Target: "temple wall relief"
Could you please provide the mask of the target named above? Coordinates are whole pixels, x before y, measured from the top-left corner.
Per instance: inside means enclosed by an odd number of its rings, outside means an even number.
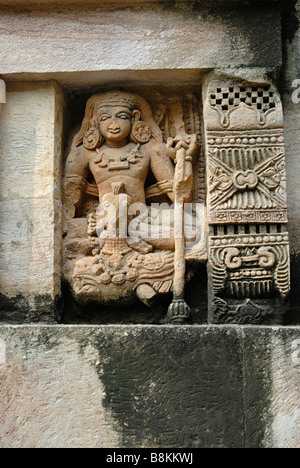
[[[155,309],[161,296],[173,295],[167,318],[171,323],[185,323],[191,320],[190,310],[185,300],[184,289],[190,263],[206,262],[205,191],[205,170],[201,142],[201,99],[191,92],[169,96],[153,90],[148,95],[148,100],[136,93],[113,91],[92,95],[86,103],[85,114],[80,130],[74,138],[65,166],[64,187],[65,228],[64,241],[63,279],[68,286],[70,294],[81,307],[91,303],[98,303],[100,308],[106,306],[129,305],[138,301]],[[186,237],[185,228],[192,230],[195,219],[195,231]],[[186,213],[185,206],[190,206],[190,214]]]
[[[66,294],[61,289],[61,277],[67,285],[72,297],[80,304],[125,305],[138,301],[151,308],[157,307],[157,300],[168,295],[177,304],[176,314],[186,320],[184,291],[195,265],[207,263],[209,320],[214,323],[279,323],[287,309],[290,286],[289,244],[282,106],[278,92],[273,84],[267,81],[219,80],[208,76],[203,87],[203,110],[201,102],[201,88],[165,94],[157,89],[146,92],[141,88],[140,94],[111,92],[92,95],[87,103],[84,117],[70,147],[66,163],[62,162],[63,95],[58,85],[51,83],[36,85],[23,84],[9,85],[7,103],[1,112],[1,143],[2,227],[1,233],[3,245],[9,245],[2,257],[1,295],[13,301],[26,296],[27,306],[35,311],[38,303],[54,311],[56,300]],[[139,229],[147,229],[148,237],[133,239],[129,231],[120,235],[119,219],[115,220],[118,240],[104,239],[96,229],[102,224],[102,233],[106,230],[99,207],[104,202],[125,210],[127,227],[140,225]],[[128,126],[128,135],[118,148],[110,146],[109,136],[104,138],[99,128],[105,125],[106,117],[101,121],[103,110],[129,112],[118,120]],[[192,205],[191,226],[198,215],[198,239],[175,240],[174,231],[183,212],[177,209],[182,203]],[[146,209],[143,216],[132,211],[136,203],[143,203]],[[169,225],[164,238],[162,217],[167,215]],[[154,213],[152,206],[159,207],[164,202],[167,211]],[[117,129],[111,132],[112,140],[118,140]],[[23,123],[22,111],[32,116]],[[116,127],[117,116],[108,115]],[[19,148],[17,165],[15,150]]]
[[[204,95],[205,104],[204,112],[208,193],[207,202],[209,231],[208,254],[210,308],[209,317],[213,323],[271,323],[281,319],[285,311],[290,287],[289,237],[287,223],[286,175],[282,112],[282,106],[278,92],[272,83],[265,81],[250,82],[233,80],[213,80],[207,82]]]
[[[98,303],[100,308],[113,305],[127,306],[136,301],[155,309],[162,298],[169,295],[179,317],[178,323],[191,320],[184,291],[195,266],[207,263],[208,285],[209,321],[213,323],[279,323],[287,310],[290,285],[290,264],[282,106],[278,92],[273,83],[264,80],[218,79],[207,76],[203,88],[203,110],[200,86],[191,90],[163,93],[158,88],[138,93],[113,92],[93,94],[87,102],[84,116],[69,148],[67,161],[62,160],[62,134],[65,104],[61,89],[54,83],[8,85],[8,102],[1,110],[1,219],[2,223],[1,240],[5,247],[1,262],[1,295],[14,301],[26,296],[27,307],[35,311],[40,304],[55,317],[56,300],[66,294],[61,289],[61,277],[76,303],[86,306]],[[115,219],[116,239],[104,239],[103,203],[109,203],[126,214],[126,228],[148,229],[146,237],[133,238],[130,229],[122,233],[119,218]],[[191,204],[191,229],[196,218],[196,239],[180,239],[174,234],[182,213],[181,204]],[[127,128],[124,141],[119,142],[119,122]],[[145,204],[144,214],[132,211],[136,203]],[[32,117],[24,122],[23,112]],[[167,216],[168,226],[164,226],[163,216]],[[159,212],[162,202],[167,209]]]
[[[121,0],[1,0],[0,17],[0,448],[104,448],[104,462],[126,460],[121,454],[134,447],[151,449],[151,461],[162,461],[163,449],[180,448],[197,467],[198,448],[300,448],[300,186],[299,181],[300,103],[293,98],[300,75],[300,0]]]

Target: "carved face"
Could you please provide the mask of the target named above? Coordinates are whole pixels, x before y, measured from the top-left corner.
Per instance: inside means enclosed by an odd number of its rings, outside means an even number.
[[[128,107],[124,106],[105,106],[98,109],[97,113],[97,117],[99,120],[100,131],[103,136],[107,141],[118,142],[126,139],[129,135],[131,131],[132,123],[132,111]]]

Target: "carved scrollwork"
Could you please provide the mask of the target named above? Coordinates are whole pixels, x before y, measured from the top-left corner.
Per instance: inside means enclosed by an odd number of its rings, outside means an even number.
[[[216,323],[217,322],[230,324],[235,323],[243,325],[244,324],[261,324],[268,320],[272,315],[272,311],[270,307],[262,306],[258,305],[253,301],[247,298],[244,302],[237,305],[229,305],[225,300],[215,296],[213,303],[213,310]]]
[[[240,298],[263,297],[269,297],[275,289],[284,300],[287,296],[290,288],[288,243],[284,241],[282,235],[276,236],[271,236],[272,240],[275,244],[271,244],[270,237],[255,236],[239,238],[238,236],[221,238],[216,237],[212,238],[213,244],[210,249],[209,256],[211,264],[211,275],[213,286],[213,292],[217,295],[225,291],[232,297]],[[270,245],[261,245],[269,239]],[[232,241],[236,246],[229,245]],[[222,248],[216,244],[223,244]],[[276,240],[278,240],[278,245],[276,245]]]
[[[224,250],[224,262],[228,270],[229,269],[237,269],[241,267],[243,262],[241,256],[240,258],[241,252],[239,249],[232,247]]]
[[[260,247],[257,251],[257,256],[258,254],[259,258],[258,262],[260,267],[268,269],[273,268],[276,262],[276,255],[271,247],[267,247],[263,246],[265,247]]]
[[[277,147],[269,148],[215,148],[209,146],[209,201],[211,212],[218,212],[232,210],[258,210],[256,211],[267,210],[286,211],[286,189],[284,159],[284,153],[282,149]]]
[[[287,298],[290,292],[290,265],[289,250],[289,246],[287,245],[283,247],[275,246],[274,249],[277,255],[278,260],[274,275],[274,281],[277,289],[280,293],[282,298],[285,299]]]

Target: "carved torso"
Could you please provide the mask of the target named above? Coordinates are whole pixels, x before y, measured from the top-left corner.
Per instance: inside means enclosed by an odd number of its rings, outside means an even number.
[[[147,152],[147,145],[137,145],[133,143],[129,143],[125,147],[119,148],[111,148],[105,145],[100,150],[93,152],[89,165],[89,168],[94,178],[98,188],[99,196],[99,201],[107,193],[111,192],[111,183],[122,181],[124,185],[124,192],[132,198],[133,202],[138,202],[145,203],[145,193],[144,186],[149,171],[150,161],[149,148]]]

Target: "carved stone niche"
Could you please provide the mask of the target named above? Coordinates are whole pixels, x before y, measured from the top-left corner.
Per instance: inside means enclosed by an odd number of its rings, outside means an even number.
[[[281,322],[287,307],[290,287],[289,237],[287,229],[287,218],[286,183],[282,106],[278,92],[272,83],[261,81],[248,83],[234,80],[230,82],[214,80],[207,83],[204,95],[204,112],[208,190],[207,201],[209,231],[208,248],[209,292],[209,321],[213,323],[239,323],[268,324]]]
[[[184,296],[185,283],[195,266],[206,261],[206,224],[204,216],[205,190],[205,173],[201,142],[201,97],[192,92],[170,92],[167,97],[158,91],[148,90],[144,96],[135,92],[111,91],[92,95],[86,102],[84,117],[73,140],[65,166],[64,191],[65,222],[63,247],[63,280],[67,291],[78,311],[95,310],[102,314],[111,307],[122,306],[122,310],[135,310],[136,304],[144,304],[155,312],[164,297],[174,296],[165,320],[172,323],[186,323],[191,321],[191,313]],[[198,219],[196,226],[186,223],[191,229],[190,233],[181,230],[184,220]],[[183,204],[189,204],[190,213],[183,214]]]

